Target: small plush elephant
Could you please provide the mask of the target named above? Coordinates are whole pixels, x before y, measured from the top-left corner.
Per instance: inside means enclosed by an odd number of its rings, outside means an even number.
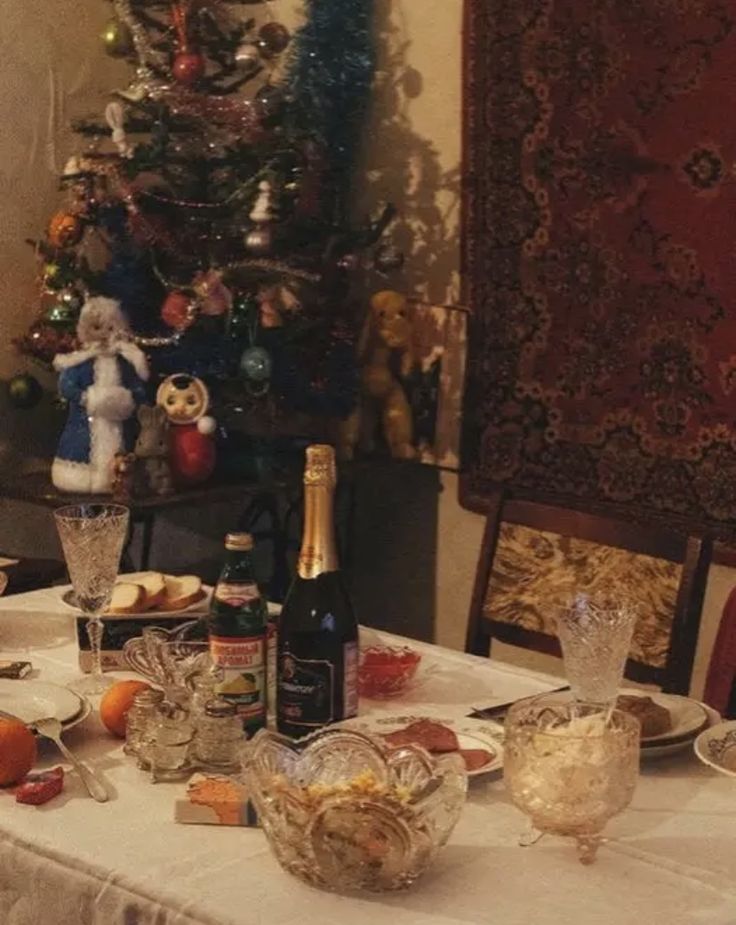
[[[161,495],[170,494],[174,488],[169,460],[168,419],[165,410],[158,406],[141,405],[138,410],[138,420],[140,424],[140,432],[135,446],[136,468],[134,484],[136,495],[143,496],[152,494]]]

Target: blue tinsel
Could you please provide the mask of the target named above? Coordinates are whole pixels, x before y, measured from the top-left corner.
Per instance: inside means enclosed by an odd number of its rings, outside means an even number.
[[[296,127],[315,138],[323,147],[336,183],[344,187],[353,162],[356,147],[367,108],[375,66],[375,55],[373,35],[373,14],[374,0],[305,0],[306,22],[293,38],[286,81],[291,117]]]

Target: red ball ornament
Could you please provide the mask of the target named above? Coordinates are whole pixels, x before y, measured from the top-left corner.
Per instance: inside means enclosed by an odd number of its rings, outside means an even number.
[[[166,325],[178,331],[184,331],[192,325],[196,317],[196,305],[190,296],[180,291],[174,291],[168,294],[161,309],[161,317]]]
[[[48,238],[51,245],[58,248],[71,247],[80,241],[84,228],[81,220],[77,215],[63,211],[59,211],[51,218],[48,228]]]
[[[206,62],[204,56],[198,52],[185,49],[177,53],[174,59],[172,67],[172,73],[175,80],[179,83],[185,86],[192,86],[198,82],[204,75],[206,70]]]

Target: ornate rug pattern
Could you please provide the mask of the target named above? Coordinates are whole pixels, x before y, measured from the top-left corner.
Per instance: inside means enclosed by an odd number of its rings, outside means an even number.
[[[711,0],[468,0],[466,28],[464,271],[467,301],[472,309],[464,430],[466,504],[503,484],[522,494],[616,506],[736,533],[736,122],[736,4]]]

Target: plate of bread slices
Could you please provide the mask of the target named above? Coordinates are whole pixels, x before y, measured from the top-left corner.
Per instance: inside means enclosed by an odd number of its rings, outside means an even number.
[[[171,615],[204,609],[209,596],[199,577],[192,575],[177,576],[151,571],[120,575],[114,586],[111,602],[105,614],[138,616],[156,614],[166,614]],[[68,605],[78,610],[74,590],[70,589],[63,594],[62,600]]]

